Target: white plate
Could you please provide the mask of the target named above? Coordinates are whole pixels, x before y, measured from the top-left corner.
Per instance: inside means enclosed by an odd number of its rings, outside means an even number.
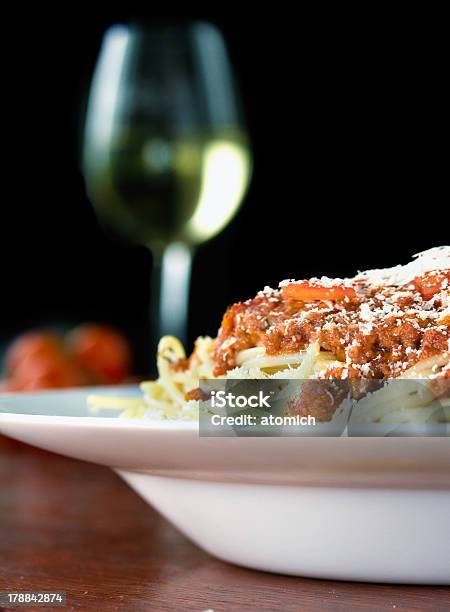
[[[103,411],[93,418],[86,407],[86,396],[91,390],[85,390],[7,395],[0,397],[0,431],[9,436],[58,453],[112,467],[138,492],[200,546],[222,559],[253,568],[296,575],[337,579],[438,584],[450,584],[450,438],[369,438],[297,437],[289,438],[199,437],[197,423],[117,419],[114,411]],[[100,392],[129,394],[138,392],[137,388],[114,387]]]

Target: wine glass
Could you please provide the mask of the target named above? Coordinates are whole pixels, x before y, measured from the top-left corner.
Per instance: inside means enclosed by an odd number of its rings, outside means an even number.
[[[83,168],[88,194],[102,222],[133,242],[147,245],[153,253],[152,306],[153,344],[162,335],[170,333],[185,341],[191,264],[194,247],[219,233],[236,214],[247,188],[251,173],[251,156],[249,143],[241,113],[238,93],[222,35],[213,25],[202,22],[151,27],[140,25],[113,25],[105,33],[90,91],[84,133]]]

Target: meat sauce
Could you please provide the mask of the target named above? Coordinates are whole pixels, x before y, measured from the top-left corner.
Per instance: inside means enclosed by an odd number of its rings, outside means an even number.
[[[450,350],[450,331],[447,305],[450,270],[422,274],[403,286],[372,286],[362,280],[344,281],[307,281],[287,283],[278,290],[267,289],[248,301],[232,305],[225,313],[214,350],[215,376],[222,375],[236,366],[236,356],[240,351],[257,346],[264,347],[267,355],[293,353],[304,350],[312,341],[318,341],[321,349],[331,352],[343,365],[326,370],[326,378],[382,378],[395,377],[419,361]]]

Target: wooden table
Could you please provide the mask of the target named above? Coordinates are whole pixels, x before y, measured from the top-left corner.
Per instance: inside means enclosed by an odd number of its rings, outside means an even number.
[[[0,436],[0,590],[63,590],[67,592],[67,609],[109,611],[207,610],[284,611],[295,610],[430,610],[434,612],[450,610],[450,589],[443,587],[400,586],[337,582],[289,577],[247,570],[218,561],[196,547],[147,505],[110,470],[36,450]]]

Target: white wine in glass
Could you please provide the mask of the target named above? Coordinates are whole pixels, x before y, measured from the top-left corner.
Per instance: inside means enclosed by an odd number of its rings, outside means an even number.
[[[92,82],[84,131],[83,168],[88,194],[101,220],[129,240],[150,247],[155,261],[152,281],[153,323],[153,346],[161,335],[171,333],[185,341],[191,261],[194,247],[219,233],[231,220],[242,203],[251,176],[251,152],[242,116],[237,89],[222,36],[213,25],[201,22],[182,25],[147,27],[136,25],[114,25],[106,32]]]

